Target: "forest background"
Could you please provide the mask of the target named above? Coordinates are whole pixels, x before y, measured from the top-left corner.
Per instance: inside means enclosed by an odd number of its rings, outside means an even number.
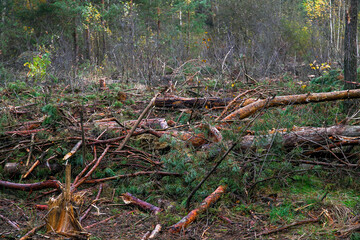
[[[348,8],[348,1],[334,0],[298,1],[294,0],[226,1],[205,0],[201,1],[163,1],[159,0],[139,1],[115,1],[107,0],[97,1],[3,0],[1,4],[0,44],[1,79],[5,79],[4,75],[13,73],[9,70],[18,62],[16,70],[20,70],[24,63],[31,61],[34,53],[40,52],[52,62],[44,63],[52,81],[72,80],[78,82],[92,73],[126,81],[132,78],[150,85],[158,82],[161,77],[170,73],[190,59],[200,59],[212,74],[218,73],[236,76],[244,67],[245,61],[248,74],[255,77],[266,77],[289,71],[295,72],[299,65],[313,63],[342,63],[343,57],[345,15]],[[14,80],[6,76],[7,80]]]

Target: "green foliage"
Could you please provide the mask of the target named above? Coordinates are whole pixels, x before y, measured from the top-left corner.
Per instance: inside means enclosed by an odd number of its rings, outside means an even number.
[[[122,108],[123,107],[123,103],[120,101],[115,101],[112,105],[113,107],[118,108]]]
[[[280,220],[284,220],[287,222],[289,222],[293,220],[295,215],[295,213],[292,205],[291,202],[285,202],[279,206],[276,206],[272,208],[269,214],[270,220],[273,224],[274,223]]]
[[[46,104],[42,109],[42,110],[47,116],[45,120],[43,122],[44,125],[56,125],[60,122],[59,121],[61,118],[59,114],[58,108],[54,105],[50,104]]]
[[[46,52],[47,53],[37,55],[33,58],[32,62],[28,62],[24,64],[24,66],[28,66],[29,70],[28,74],[27,75],[34,79],[36,83],[36,81],[42,81],[46,75],[47,74],[47,70],[51,63],[50,58],[50,54]]]
[[[340,90],[343,84],[340,80],[339,76],[341,72],[338,70],[330,70],[329,72],[325,72],[322,76],[315,78],[311,81],[311,85],[310,85],[312,92],[327,92],[336,90]]]
[[[17,81],[15,82],[11,82],[7,84],[7,89],[12,92],[14,92],[18,94],[23,91],[27,90],[28,88],[28,87],[25,82]]]

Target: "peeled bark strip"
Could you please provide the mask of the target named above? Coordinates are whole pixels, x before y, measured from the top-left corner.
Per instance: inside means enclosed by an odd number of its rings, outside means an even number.
[[[34,183],[30,184],[24,184],[9,182],[0,180],[0,187],[25,191],[33,191],[40,190],[48,188],[52,188],[59,189],[61,185],[59,181],[55,180],[47,180],[43,182]]]
[[[360,98],[360,89],[356,89],[354,90],[350,90],[330,92],[317,93],[313,93],[297,95],[280,96],[269,99],[262,99],[247,105],[244,107],[238,109],[224,118],[222,121],[229,121],[233,120],[237,117],[239,119],[243,119],[250,116],[256,112],[264,108],[274,107],[281,106],[297,104],[305,104],[313,102],[317,102],[334,101],[339,100]]]
[[[133,195],[129,193],[125,193],[121,195],[121,197],[123,200],[125,204],[131,204],[136,205],[140,207],[145,210],[147,210],[153,212],[155,215],[162,211],[162,209],[151,204],[141,200],[133,196]]]
[[[218,200],[225,191],[226,190],[226,186],[219,186],[216,190],[203,201],[199,207],[193,210],[186,216],[177,223],[174,225],[170,227],[169,231],[172,233],[177,233],[184,229],[195,220],[198,216],[200,214],[205,211],[214,203]]]
[[[252,135],[248,135],[244,136],[240,144],[241,148],[245,150],[256,147],[257,144],[264,148],[269,148],[271,145],[272,139],[276,136],[280,137],[282,146],[286,148],[289,148],[304,144],[312,146],[317,146],[328,143],[330,137],[338,138],[339,136],[346,137],[360,137],[360,126],[335,125],[337,126],[326,127],[328,128],[318,127],[319,128],[311,127],[301,127],[293,129],[291,132],[287,132],[286,129],[281,129],[267,135],[257,136]]]

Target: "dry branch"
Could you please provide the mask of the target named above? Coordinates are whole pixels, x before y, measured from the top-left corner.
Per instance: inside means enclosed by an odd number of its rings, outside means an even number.
[[[132,204],[141,207],[142,209],[150,211],[154,213],[155,215],[162,211],[162,209],[151,204],[141,200],[133,196],[133,195],[129,193],[125,193],[121,195],[121,197],[123,200],[125,204]]]
[[[186,216],[177,223],[174,225],[170,227],[169,231],[172,233],[177,233],[184,229],[195,220],[198,216],[200,214],[210,207],[210,206],[218,200],[225,191],[226,190],[226,186],[219,186],[216,190],[203,201],[199,207],[193,210]]]
[[[80,179],[75,183],[73,185],[73,190],[74,190],[84,182],[95,170],[99,164],[100,162],[108,151],[110,147],[110,145],[107,145],[106,149],[104,150],[102,154],[97,160],[94,165],[85,176]],[[79,173],[81,174],[84,172]]]
[[[38,230],[46,225],[46,223],[43,224],[38,226],[33,228],[33,229],[28,232],[22,237],[21,236],[20,240],[25,240],[29,238],[35,234]]]
[[[117,150],[121,150],[125,145],[132,135],[141,121],[145,116],[150,109],[154,106],[154,103],[156,99],[159,94],[159,93],[155,95],[155,96],[150,102],[141,114],[133,126],[130,131],[125,138],[121,144],[117,149]]]
[[[341,100],[348,99],[360,98],[360,89],[356,89],[354,90],[350,90],[330,92],[312,93],[297,95],[279,96],[268,99],[264,99],[256,101],[244,107],[238,109],[224,118],[222,121],[230,121],[236,118],[243,119],[253,114],[261,109],[265,108],[281,106],[297,104],[307,104],[313,102],[320,102]]]
[[[79,219],[80,222],[82,222],[82,220],[86,218],[88,214],[91,210],[93,206],[92,203],[85,212]],[[98,192],[96,196],[96,197],[93,202],[95,202],[99,200],[103,187],[103,184],[100,184]]]
[[[260,232],[262,233],[257,234],[257,236],[266,235],[267,235],[278,232],[285,230],[291,227],[305,224],[318,222],[321,219],[317,218],[313,218],[315,219],[310,219],[304,220],[297,222],[292,223],[288,225],[271,230]]]
[[[0,218],[4,220],[3,221],[7,222],[8,224],[17,230],[20,230],[19,226],[16,222],[12,221],[6,217],[0,214]]]
[[[99,179],[95,179],[87,180],[83,183],[89,184],[98,183],[113,180],[124,178],[133,177],[144,175],[152,175],[154,174],[162,176],[174,176],[178,177],[182,175],[178,173],[165,172],[157,171],[141,171],[139,172],[129,174],[119,175],[105,178]]]
[[[105,223],[114,218],[118,217],[122,215],[128,215],[134,212],[135,211],[132,211],[128,212],[124,214],[122,213],[114,215],[108,218],[96,223],[89,225],[85,227],[84,228],[84,229],[88,229],[103,223]]]
[[[79,141],[78,141],[76,145],[73,147],[71,151],[64,156],[62,160],[64,161],[68,160],[71,156],[75,154],[82,144],[82,140],[81,140]]]

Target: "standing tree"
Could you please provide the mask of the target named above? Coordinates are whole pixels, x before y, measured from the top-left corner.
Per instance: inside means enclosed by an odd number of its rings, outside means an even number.
[[[351,0],[349,8],[346,13],[345,24],[345,36],[344,43],[345,41],[344,50],[344,71],[345,89],[352,89],[356,87],[357,77],[357,43],[356,45],[357,30],[358,0]],[[353,100],[345,101],[345,111],[351,111],[357,104]]]
[[[356,85],[350,82],[357,82],[357,46],[356,42],[357,30],[358,6],[358,0],[351,0],[351,2],[348,11],[346,12],[345,27],[344,63],[344,68],[345,88],[350,89],[355,88]]]

